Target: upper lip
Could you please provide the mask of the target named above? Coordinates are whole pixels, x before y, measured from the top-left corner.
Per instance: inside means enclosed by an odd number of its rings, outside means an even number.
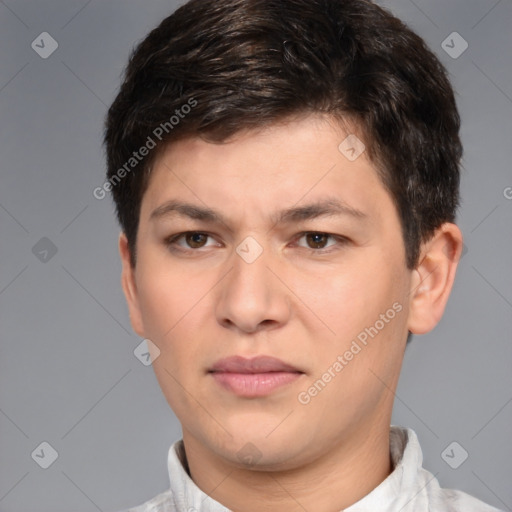
[[[274,372],[287,372],[302,373],[299,369],[276,358],[268,356],[258,356],[251,358],[245,358],[241,356],[233,356],[221,359],[214,364],[209,370],[209,372],[216,372],[235,373],[250,374]]]

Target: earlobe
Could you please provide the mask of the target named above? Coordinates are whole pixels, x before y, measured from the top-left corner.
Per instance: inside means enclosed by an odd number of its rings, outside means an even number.
[[[413,276],[411,280],[409,321],[408,330],[415,334],[423,334],[432,330],[440,320],[444,312],[453,284],[458,263],[461,255],[463,243],[461,230],[454,223],[446,223],[438,228],[431,239],[423,244],[419,264],[413,272]]]
[[[128,307],[132,327],[139,336],[144,337],[144,329],[139,304],[139,299],[135,276],[135,269],[131,264],[130,251],[127,239],[125,234],[122,231],[119,237],[119,249],[122,265],[121,283]]]

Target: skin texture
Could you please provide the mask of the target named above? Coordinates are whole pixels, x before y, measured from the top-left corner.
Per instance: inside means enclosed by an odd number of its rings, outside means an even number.
[[[118,243],[123,264],[122,282],[134,330],[161,350],[152,364],[165,397],[179,419],[192,478],[201,489],[232,510],[247,512],[276,509],[327,512],[349,507],[381,483],[391,471],[388,440],[391,413],[408,331],[418,334],[430,331],[441,318],[450,292],[462,246],[461,232],[454,224],[444,223],[422,249],[420,263],[414,270],[407,269],[400,223],[394,204],[365,152],[352,163],[337,148],[349,133],[327,117],[312,115],[257,130],[240,133],[224,144],[212,144],[195,137],[172,143],[157,159],[141,206],[136,268],[130,267],[127,240],[122,233]],[[218,359],[234,355],[276,357],[304,372],[298,379],[261,398],[239,397],[219,385],[207,371]],[[336,199],[363,215],[332,215],[284,223],[277,222],[277,213],[288,208],[304,206],[327,198]],[[212,223],[172,214],[151,218],[152,212],[171,199],[217,210],[224,222]],[[235,250],[248,237],[255,239],[263,251],[256,260],[248,264]],[[378,333],[349,360],[343,356],[360,333],[376,324]],[[307,390],[331,368],[331,379],[305,404]],[[166,241],[173,235],[192,230],[209,235],[190,240],[182,237],[173,247]],[[302,236],[303,232],[330,233],[339,238]],[[340,355],[345,363],[341,371],[332,370]],[[252,453],[252,460],[241,461],[240,453]],[[376,323],[383,314],[388,320],[382,328]],[[393,303],[399,311],[389,319]]]

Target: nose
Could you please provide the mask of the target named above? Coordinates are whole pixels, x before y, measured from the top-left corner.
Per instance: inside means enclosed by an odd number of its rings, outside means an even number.
[[[218,321],[223,327],[245,333],[254,333],[262,330],[275,328],[283,325],[288,321],[290,314],[290,301],[286,289],[276,276],[279,272],[276,260],[266,249],[253,261],[246,259],[234,251],[233,258],[233,266],[221,283],[217,299],[216,312]]]

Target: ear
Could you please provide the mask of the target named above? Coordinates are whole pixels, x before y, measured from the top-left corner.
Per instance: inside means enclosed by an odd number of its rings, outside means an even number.
[[[451,291],[458,263],[462,252],[463,244],[462,234],[459,228],[453,223],[445,223],[437,229],[432,238],[421,246],[420,262],[413,272],[413,277],[411,281],[409,318],[408,319],[408,330],[415,334],[424,334],[432,330],[439,322],[444,312],[447,301]]]
[[[135,269],[131,264],[129,245],[125,234],[122,231],[119,237],[119,249],[122,265],[121,283],[127,303],[132,327],[139,336],[145,338],[141,312],[140,310],[138,293],[135,276]]]

